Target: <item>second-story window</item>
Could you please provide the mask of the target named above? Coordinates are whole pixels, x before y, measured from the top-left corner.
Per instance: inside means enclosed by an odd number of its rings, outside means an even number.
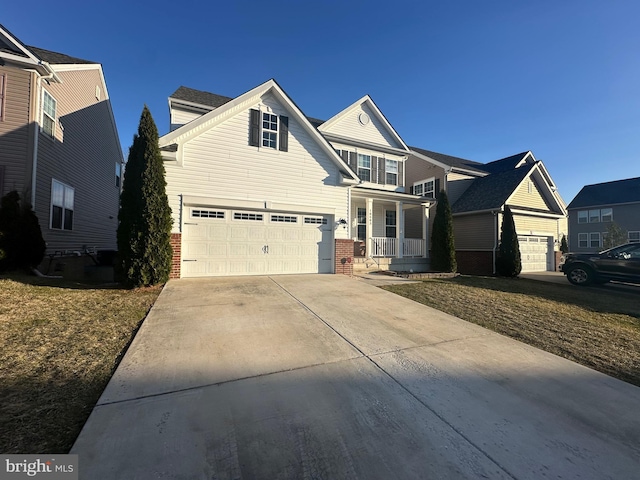
[[[56,116],[57,104],[56,100],[45,90],[43,90],[43,97],[42,120],[42,129],[48,136],[54,137],[55,133]]]
[[[358,154],[358,169],[357,173],[359,178],[363,181],[370,182],[371,180],[371,156],[369,155]]]
[[[386,184],[389,185],[398,185],[398,161],[394,160],[389,160],[385,160]]]
[[[273,148],[277,148],[278,129],[278,116],[268,113],[262,113],[262,146]]]

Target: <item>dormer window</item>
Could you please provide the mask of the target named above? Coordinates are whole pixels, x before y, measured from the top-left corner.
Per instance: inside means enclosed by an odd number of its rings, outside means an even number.
[[[283,115],[279,115],[269,112],[262,112],[255,109],[250,109],[250,132],[249,145],[253,146],[264,147],[282,151],[288,151],[288,117]]]

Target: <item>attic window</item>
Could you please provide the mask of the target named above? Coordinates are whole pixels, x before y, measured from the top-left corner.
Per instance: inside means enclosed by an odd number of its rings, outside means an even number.
[[[274,149],[282,151],[288,151],[288,117],[283,115],[278,115],[268,112],[261,112],[255,109],[250,109],[250,126],[249,145]]]

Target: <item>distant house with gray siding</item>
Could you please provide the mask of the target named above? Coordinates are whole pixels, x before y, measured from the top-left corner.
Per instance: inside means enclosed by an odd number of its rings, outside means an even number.
[[[569,247],[571,251],[589,253],[603,250],[604,239],[610,226],[614,222],[627,234],[627,242],[640,242],[640,177],[584,186],[568,206],[569,218]]]
[[[38,217],[49,254],[65,254],[104,249],[115,249],[123,157],[101,64],[25,45],[0,24],[0,196],[15,190],[32,204]]]

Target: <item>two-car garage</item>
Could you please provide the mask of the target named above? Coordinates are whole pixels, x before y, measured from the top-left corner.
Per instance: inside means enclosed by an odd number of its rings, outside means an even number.
[[[333,269],[334,246],[333,233],[333,215],[265,210],[253,210],[196,206],[185,206],[183,212],[184,218],[183,223],[181,277],[243,275],[260,275],[306,273],[331,273]]]

